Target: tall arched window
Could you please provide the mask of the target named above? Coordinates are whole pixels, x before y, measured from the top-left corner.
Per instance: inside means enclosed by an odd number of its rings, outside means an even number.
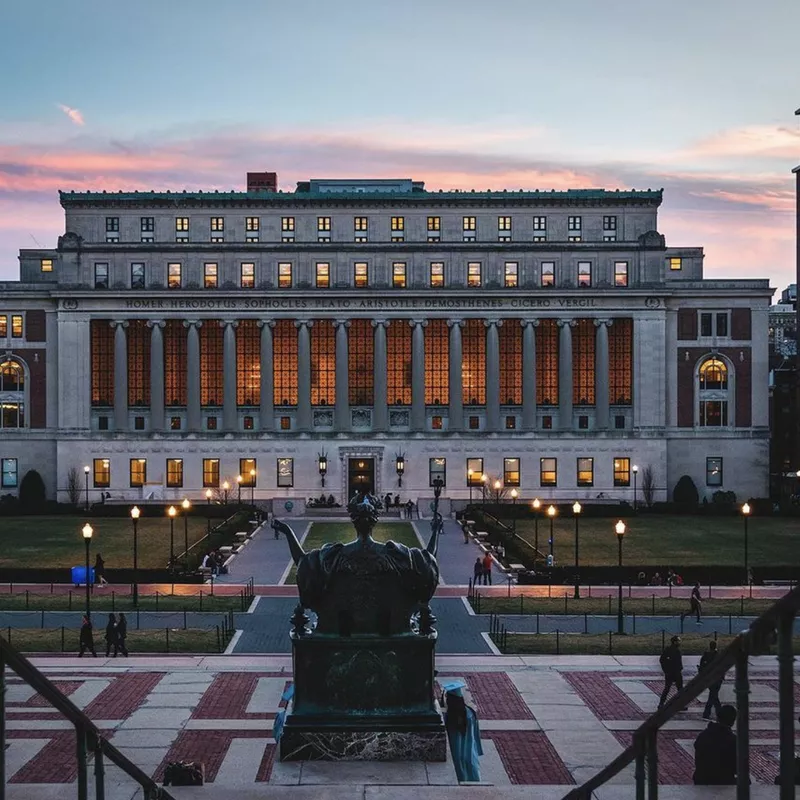
[[[727,427],[731,417],[729,403],[729,367],[724,361],[716,356],[711,356],[702,361],[698,369],[698,389],[699,409],[698,424],[703,427]]]
[[[0,364],[0,428],[22,428],[26,427],[25,412],[25,371],[23,365],[16,361],[8,359]]]
[[[719,359],[712,357],[703,362],[700,367],[699,373],[701,390],[727,390],[728,378],[728,371],[726,365]]]

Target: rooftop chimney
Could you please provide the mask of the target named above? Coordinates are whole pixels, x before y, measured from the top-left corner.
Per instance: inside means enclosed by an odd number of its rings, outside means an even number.
[[[273,192],[277,192],[277,173],[273,172],[247,172],[247,192],[257,192],[262,191]]]

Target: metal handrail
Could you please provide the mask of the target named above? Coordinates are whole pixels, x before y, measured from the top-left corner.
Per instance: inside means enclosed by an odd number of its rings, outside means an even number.
[[[5,672],[6,666],[45,699],[75,726],[76,736],[76,757],[78,764],[78,800],[88,800],[87,751],[94,753],[95,793],[97,800],[103,800],[105,796],[105,770],[103,760],[103,755],[141,786],[144,800],[175,800],[171,794],[157,783],[104,738],[97,726],[79,709],[42,673],[12,647],[4,637],[0,636],[0,800],[5,800],[7,779],[5,760],[6,721],[5,714]]]
[[[513,529],[504,523],[496,516],[486,511],[480,511],[485,520],[490,520],[504,535],[512,537],[517,542],[523,545],[534,552],[536,558],[546,561],[546,557],[544,553],[519,534],[513,532]]]
[[[733,640],[708,667],[696,676],[662,708],[646,719],[633,733],[633,743],[596,775],[564,796],[564,800],[590,800],[593,792],[635,761],[636,800],[656,800],[658,793],[657,766],[657,734],[660,728],[683,710],[705,690],[722,679],[731,667],[736,669],[737,723],[737,800],[750,800],[749,747],[749,704],[748,655],[761,653],[773,640],[777,628],[779,673],[780,800],[794,798],[795,761],[794,756],[794,687],[792,641],[794,619],[800,607],[800,586],[779,600]],[[647,763],[647,777],[645,773],[645,759]],[[645,796],[645,778],[648,792]]]

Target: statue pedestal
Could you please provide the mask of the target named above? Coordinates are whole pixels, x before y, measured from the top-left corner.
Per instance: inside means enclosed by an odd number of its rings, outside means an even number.
[[[446,734],[434,695],[434,654],[436,633],[424,636],[411,633],[390,636],[362,635],[348,637],[320,634],[293,635],[294,695],[291,712],[287,714],[280,742],[280,760],[367,760],[400,761],[407,760],[446,761]]]

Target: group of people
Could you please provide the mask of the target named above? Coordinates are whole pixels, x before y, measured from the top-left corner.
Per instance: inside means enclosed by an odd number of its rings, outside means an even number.
[[[637,585],[642,586],[660,586],[664,585],[671,586],[682,586],[684,581],[681,575],[676,572],[671,568],[669,568],[665,578],[658,571],[654,572],[649,581],[644,571],[639,572],[637,578]]]
[[[113,657],[117,657],[119,651],[127,658],[128,652],[126,643],[127,637],[127,620],[124,613],[120,613],[118,617],[113,613],[109,613],[105,631],[106,657],[110,656],[113,648]],[[79,658],[88,650],[95,658],[97,655],[94,642],[93,628],[90,618],[84,614],[82,621],[79,642]]]
[[[224,564],[226,559],[225,555],[218,550],[211,550],[206,552],[201,562],[201,569],[210,571],[211,575],[215,576],[226,571]]]
[[[473,571],[473,585],[478,585],[482,583],[484,585],[492,585],[492,572],[493,558],[490,552],[487,551],[482,557],[478,556],[474,564]]]

